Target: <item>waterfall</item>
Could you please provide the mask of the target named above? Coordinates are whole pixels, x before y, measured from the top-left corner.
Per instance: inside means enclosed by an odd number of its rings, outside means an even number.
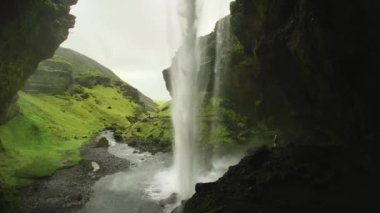
[[[197,112],[197,74],[199,67],[199,60],[197,48],[197,6],[195,0],[181,0],[179,6],[182,28],[182,39],[183,43],[178,52],[176,58],[173,63],[171,73],[172,97],[172,120],[174,128],[174,138],[175,142],[174,149],[174,168],[176,176],[176,188],[180,199],[186,199],[191,197],[195,191],[197,165],[196,164],[198,151],[196,150]]]
[[[214,74],[213,97],[220,98],[221,96],[221,86],[220,84],[222,79],[221,78],[223,74],[224,69],[228,68],[229,62],[229,60],[225,59],[224,55],[230,50],[231,46],[230,20],[230,16],[228,16],[218,21],[215,28],[216,40],[216,46],[214,70]]]
[[[178,6],[180,17],[182,39],[182,45],[179,49],[173,61],[170,73],[170,77],[172,92],[172,103],[171,107],[172,113],[172,119],[174,130],[174,138],[175,142],[174,149],[174,159],[175,187],[180,199],[188,199],[195,193],[195,185],[201,177],[205,171],[201,163],[202,156],[197,144],[198,112],[198,103],[200,98],[198,97],[199,75],[201,57],[199,39],[197,38],[198,34],[198,12],[200,11],[197,2],[202,5],[202,1],[192,0],[177,0],[180,2]],[[222,72],[228,62],[224,61],[223,56],[228,50],[230,46],[229,17],[219,21],[216,27],[216,48],[214,76],[214,84],[213,95],[216,97],[220,95],[220,86],[219,84]]]
[[[220,133],[217,129],[220,127],[222,118],[219,112],[221,102],[223,99],[222,83],[224,74],[229,68],[229,64],[230,62],[229,57],[226,57],[231,48],[232,43],[232,39],[230,31],[230,15],[217,22],[214,32],[215,34],[215,59],[214,63],[213,84],[211,99],[211,103],[213,108],[213,118],[211,122],[210,131],[210,139],[215,140],[220,140]]]

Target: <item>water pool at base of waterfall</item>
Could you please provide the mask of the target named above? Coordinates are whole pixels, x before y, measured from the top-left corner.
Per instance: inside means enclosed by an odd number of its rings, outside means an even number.
[[[141,152],[125,144],[116,143],[113,138],[112,132],[107,131],[102,134],[102,137],[106,137],[110,142],[109,153],[117,157],[127,159],[131,165],[129,169],[99,179],[92,188],[92,194],[89,200],[83,209],[78,212],[84,213],[166,213],[170,212],[175,208],[180,205],[181,200],[177,199],[175,184],[176,178],[174,169],[172,168],[173,162],[173,158],[171,153],[162,153],[152,154],[148,152]],[[239,162],[241,156],[237,156],[229,157],[225,156],[222,158],[216,158],[212,160],[212,169],[201,177],[198,177],[197,182],[210,182],[215,181],[227,171],[228,167]]]

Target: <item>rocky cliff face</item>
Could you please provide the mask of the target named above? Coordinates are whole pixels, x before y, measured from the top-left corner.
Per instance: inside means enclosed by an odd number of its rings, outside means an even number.
[[[31,93],[38,93],[53,94],[57,94],[62,93],[67,90],[72,82],[72,65],[63,60],[59,61],[59,60],[50,59],[44,61],[40,63],[36,71],[26,82],[22,90]]]
[[[378,90],[379,69],[380,65],[377,59],[379,42],[376,37],[380,32],[377,12],[380,4],[373,1],[346,3],[342,1],[334,1],[294,0],[285,2],[256,0],[252,1],[238,0],[231,5],[231,24],[230,49],[224,51],[223,61],[228,61],[223,66],[220,82],[223,98],[229,101],[232,108],[248,117],[250,126],[256,127],[262,124],[277,132],[286,143],[333,144],[346,143],[368,135],[378,130],[377,122],[380,118],[380,114],[377,109],[379,105],[375,97]],[[209,35],[200,38],[202,57],[200,73],[201,91],[210,91],[213,87],[216,52],[216,43],[217,29]],[[170,91],[170,68],[164,71],[164,77]],[[226,18],[218,24],[226,23]]]
[[[220,58],[221,63],[217,71],[221,72],[223,76],[229,69],[229,53],[233,45],[237,44],[236,36],[230,33],[230,16],[228,16],[223,18],[217,22],[213,32],[207,35],[200,37],[199,40],[198,50],[200,54],[200,60],[198,78],[198,83],[197,87],[200,92],[207,92],[212,93],[214,88],[215,72],[215,68],[217,57],[221,57]],[[171,89],[170,74],[171,70],[170,68],[163,70],[163,77],[165,81],[167,89],[170,93]],[[175,56],[172,63],[176,60],[177,56]],[[221,42],[218,45],[217,42]]]
[[[365,156],[359,153],[354,155],[346,150],[336,147],[295,146],[272,150],[265,147],[258,150],[253,154],[243,159],[238,165],[231,167],[225,175],[214,183],[197,184],[196,193],[185,205],[184,213],[216,212],[221,213],[299,213],[308,212],[312,213],[331,212],[371,212],[378,208],[374,195],[379,189],[375,187],[377,178],[360,164]]]
[[[76,0],[6,0],[1,2],[0,11],[0,110],[0,124],[8,119],[17,112],[17,107],[13,104],[17,101],[15,96],[17,92],[23,85],[30,75],[35,71],[38,64],[41,60],[51,57],[56,49],[68,36],[68,29],[74,26],[75,17],[69,14],[70,6],[76,3]],[[10,210],[11,212],[16,211],[12,206],[6,188],[2,188],[4,187],[0,176],[0,211]]]
[[[6,0],[1,3],[0,12],[0,63],[0,123],[7,119],[7,112],[10,106],[14,101],[14,96],[31,74],[35,71],[38,64],[41,60],[51,57],[61,42],[62,42],[68,37],[68,29],[74,26],[75,17],[69,14],[70,6],[76,3],[77,0]]]
[[[372,1],[356,1],[348,3],[344,1],[333,1],[295,0],[283,2],[277,1],[257,1],[237,0],[231,6],[232,20],[232,30],[240,42],[240,46],[236,46],[232,55],[231,71],[227,73],[226,79],[234,79],[225,82],[226,96],[234,102],[238,109],[248,114],[253,125],[262,122],[282,132],[282,138],[290,142],[301,143],[317,143],[332,144],[353,141],[379,130],[377,123],[379,119],[378,103],[375,99],[376,93],[379,89],[379,63],[376,57],[378,53],[379,41],[376,37],[379,33],[379,18],[376,12],[379,8],[379,3]]]
[[[375,99],[380,86],[379,62],[376,58],[379,53],[380,43],[377,38],[380,34],[379,2],[369,0],[361,1],[294,0],[288,1],[266,0],[237,0],[231,4],[231,28],[238,41],[231,49],[229,71],[225,73],[221,83],[224,91],[224,98],[229,100],[232,108],[247,116],[249,125],[253,127],[263,125],[280,134],[280,149],[263,148],[245,158],[236,166],[230,169],[224,177],[214,183],[197,185],[195,195],[186,203],[184,212],[343,212],[367,211],[374,206],[375,201],[369,195],[374,192],[378,170],[375,150],[379,149],[379,102]]]

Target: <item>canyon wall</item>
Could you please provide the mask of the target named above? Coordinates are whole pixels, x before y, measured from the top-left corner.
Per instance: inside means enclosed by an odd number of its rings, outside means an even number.
[[[38,63],[44,59],[50,58],[58,47],[68,36],[68,29],[73,27],[75,22],[75,17],[69,13],[71,5],[75,4],[78,0],[6,0],[1,3],[0,14],[0,74],[0,123],[4,122],[12,116],[16,110],[14,104],[16,99],[15,95],[24,84],[31,74],[36,70]]]

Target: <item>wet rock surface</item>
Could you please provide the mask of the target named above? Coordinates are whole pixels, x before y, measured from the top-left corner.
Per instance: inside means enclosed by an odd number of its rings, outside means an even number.
[[[100,148],[96,147],[97,141],[94,137],[90,143],[83,147],[82,152],[82,156],[83,160],[77,165],[70,168],[63,169],[56,172],[52,177],[38,181],[31,186],[20,190],[19,195],[19,202],[21,205],[22,212],[34,213],[65,212],[76,212],[80,210],[90,198],[92,191],[92,185],[102,177],[112,174],[116,172],[125,170],[129,168],[130,164],[128,160],[116,157],[110,154],[107,150],[107,148]],[[96,170],[93,167],[93,162],[97,163],[100,168]]]
[[[107,138],[103,137],[101,138],[97,141],[95,146],[98,148],[104,147],[102,148],[104,148],[109,146],[109,142]]]
[[[165,152],[163,153],[170,152],[172,147],[172,146],[170,142],[162,142],[158,140],[153,139],[149,139],[145,141],[141,140],[137,138],[130,138],[126,140],[126,144],[139,150],[143,152],[149,152],[153,154],[160,152]]]
[[[238,213],[258,212],[263,213],[271,213],[280,212],[284,213],[305,212],[317,213],[324,212],[370,212],[377,208],[375,198],[371,195],[377,192],[376,183],[376,168],[365,163],[368,156],[357,153],[355,159],[350,157],[354,151],[345,149],[341,147],[296,146],[290,146],[276,149],[262,148],[241,160],[239,164],[230,168],[228,172],[215,183],[196,184],[196,193],[184,206],[184,213],[203,212]]]

